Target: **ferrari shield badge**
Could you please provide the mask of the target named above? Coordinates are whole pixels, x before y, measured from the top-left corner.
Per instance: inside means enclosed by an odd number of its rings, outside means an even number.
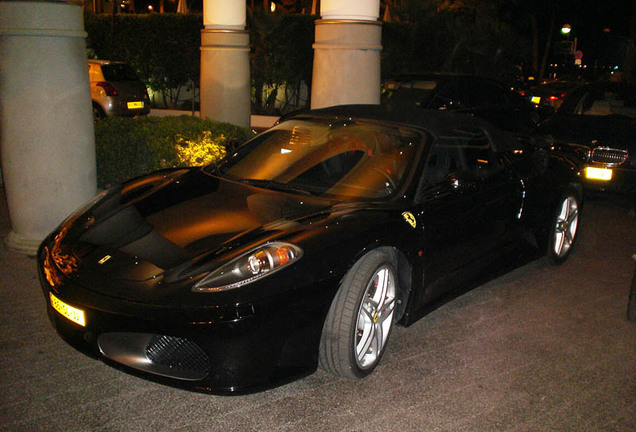
[[[412,228],[416,228],[416,220],[414,216],[411,212],[403,212],[402,215],[404,219]]]

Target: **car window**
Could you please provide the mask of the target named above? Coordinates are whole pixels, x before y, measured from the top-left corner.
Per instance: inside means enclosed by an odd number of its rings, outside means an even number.
[[[382,104],[389,104],[397,106],[416,107],[420,107],[424,101],[428,98],[431,92],[430,90],[419,89],[415,88],[399,88],[394,90],[388,91],[382,96]]]
[[[459,129],[455,129],[455,138],[459,144],[463,154],[463,169],[471,176],[477,178],[484,178],[493,173],[499,170],[500,166],[491,142],[490,138],[483,129],[475,127],[467,127]]]
[[[102,72],[106,81],[116,82],[129,81],[138,81],[139,79],[137,75],[131,66],[127,64],[103,64],[102,67]]]
[[[397,106],[416,107],[423,107],[431,96],[436,90],[438,83],[433,80],[425,80],[421,81],[415,81],[403,83],[397,82],[389,82],[385,83],[382,98],[382,104],[389,104]]]
[[[440,136],[430,150],[424,170],[424,183],[433,184],[443,181],[454,174],[466,178],[482,179],[500,170],[501,166],[494,150],[490,137],[483,129],[473,126],[454,128],[450,133]]]
[[[432,148],[428,156],[424,171],[424,182],[428,184],[435,184],[443,181],[448,178],[451,174],[457,172],[462,165],[462,158],[459,143],[451,137],[440,137]]]

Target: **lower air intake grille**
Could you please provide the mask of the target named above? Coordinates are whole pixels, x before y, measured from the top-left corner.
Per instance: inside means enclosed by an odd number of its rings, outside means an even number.
[[[155,335],[146,347],[146,356],[153,363],[167,367],[173,370],[186,371],[195,373],[204,376],[208,374],[210,369],[209,360],[206,354],[194,343],[185,339],[162,335]]]
[[[620,149],[602,148],[597,148],[592,151],[591,158],[592,162],[609,164],[616,165],[620,164],[626,161],[628,157],[628,151]]]

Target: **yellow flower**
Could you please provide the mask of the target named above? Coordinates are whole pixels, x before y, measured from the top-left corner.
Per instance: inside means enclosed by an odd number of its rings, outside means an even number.
[[[177,153],[180,163],[190,166],[198,166],[207,165],[214,162],[217,162],[225,156],[226,152],[225,147],[223,143],[227,140],[223,134],[213,138],[211,131],[204,131],[202,136],[195,140],[187,139],[179,135],[179,140],[177,148]]]

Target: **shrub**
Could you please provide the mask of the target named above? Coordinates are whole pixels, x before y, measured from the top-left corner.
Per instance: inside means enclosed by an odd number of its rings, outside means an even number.
[[[202,14],[115,14],[94,14],[87,11],[84,16],[85,27],[88,34],[86,42],[89,57],[129,62],[137,71],[141,79],[153,90],[162,91],[186,85],[191,79],[199,83],[200,61],[201,29],[203,25]]]
[[[206,165],[218,161],[224,157],[226,153],[225,147],[222,143],[226,141],[226,137],[222,134],[214,138],[211,131],[204,131],[202,136],[197,140],[187,139],[182,136],[178,136],[179,142],[177,148],[177,155],[180,163],[187,165]]]
[[[226,123],[185,115],[176,117],[141,117],[137,118],[109,117],[95,124],[97,171],[98,187],[105,188],[130,178],[161,168],[200,165],[215,162],[224,156],[226,145],[231,141],[243,142],[253,135],[250,130]]]

